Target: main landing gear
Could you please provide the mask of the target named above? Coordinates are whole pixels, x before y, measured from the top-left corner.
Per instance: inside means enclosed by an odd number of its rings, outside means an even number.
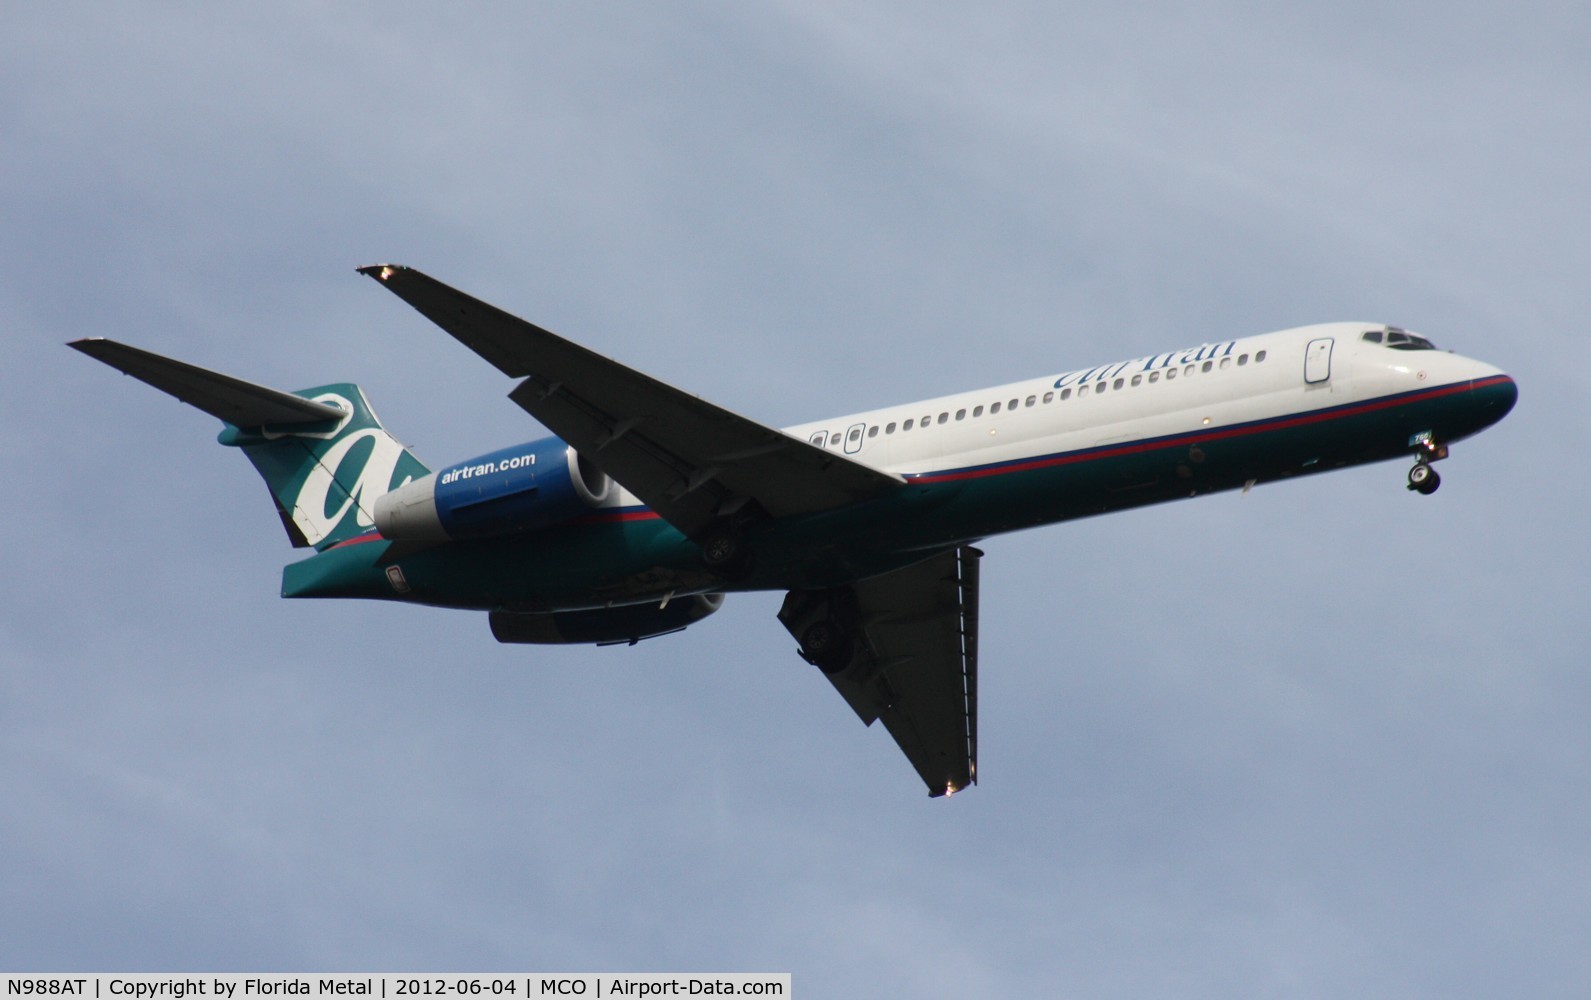
[[[802,632],[799,654],[827,674],[837,673],[848,665],[853,654],[851,630],[839,615],[832,615],[814,622]]]
[[[857,655],[858,621],[857,598],[853,587],[843,587],[823,590],[792,590],[787,594],[778,616],[781,622],[799,642],[799,656],[831,676],[845,670]]]
[[[1409,470],[1407,489],[1426,495],[1434,493],[1440,486],[1441,478],[1430,463],[1446,458],[1448,454],[1448,446],[1439,444],[1427,433],[1417,436],[1414,442],[1417,459],[1415,465]]]
[[[698,541],[702,550],[702,562],[707,569],[728,580],[741,580],[749,576],[752,568],[752,551],[747,541],[744,528],[741,524],[726,519],[708,530]]]

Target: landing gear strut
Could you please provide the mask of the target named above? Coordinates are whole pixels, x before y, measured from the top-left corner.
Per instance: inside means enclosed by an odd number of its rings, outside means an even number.
[[[1416,464],[1409,470],[1407,489],[1429,496],[1439,488],[1441,480],[1437,472],[1429,463],[1448,457],[1448,446],[1439,444],[1428,433],[1417,435],[1413,442],[1417,457]]]

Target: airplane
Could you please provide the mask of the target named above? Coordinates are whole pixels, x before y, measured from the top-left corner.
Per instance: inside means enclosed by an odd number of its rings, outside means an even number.
[[[291,542],[316,553],[283,569],[282,597],[378,599],[484,611],[499,643],[629,644],[682,630],[718,611],[728,592],[785,591],[778,619],[866,725],[882,721],[933,797],[976,784],[980,539],[1006,532],[1410,456],[1407,489],[1430,495],[1450,446],[1502,419],[1517,401],[1516,381],[1493,365],[1436,349],[1427,338],[1381,323],[1337,322],[1215,342],[776,430],[677,389],[402,265],[359,268],[517,383],[507,395],[554,435],[432,470],[382,427],[360,387],[342,382],[293,392],[271,389],[102,338],[79,339],[68,345],[222,420],[219,443],[242,450],[265,480]]]

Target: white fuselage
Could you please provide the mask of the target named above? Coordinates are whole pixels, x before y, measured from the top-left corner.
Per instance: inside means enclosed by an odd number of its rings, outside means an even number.
[[[1251,422],[1503,374],[1492,365],[1437,349],[1399,350],[1362,340],[1366,332],[1390,329],[1377,323],[1341,322],[1295,328],[1257,336],[1212,343],[951,395],[785,427],[787,434],[875,468],[908,478],[953,471]],[[627,507],[641,502],[627,491],[617,489],[604,506]]]

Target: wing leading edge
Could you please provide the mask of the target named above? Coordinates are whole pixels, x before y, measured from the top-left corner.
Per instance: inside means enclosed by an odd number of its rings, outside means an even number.
[[[474,298],[413,269],[389,264],[359,268],[506,374],[525,380],[510,393],[511,399],[689,537],[698,539],[724,518],[739,514],[752,501],[774,517],[833,509],[869,499],[903,484],[903,480],[824,450],[695,397]]]
[[[804,647],[814,642],[813,627],[833,624],[845,645],[833,659],[820,658],[803,649],[803,655],[823,665],[830,681],[867,726],[880,718],[934,796],[949,794],[976,782],[977,734],[977,666],[979,550],[966,546],[910,567],[828,591],[789,591],[778,617]]]

